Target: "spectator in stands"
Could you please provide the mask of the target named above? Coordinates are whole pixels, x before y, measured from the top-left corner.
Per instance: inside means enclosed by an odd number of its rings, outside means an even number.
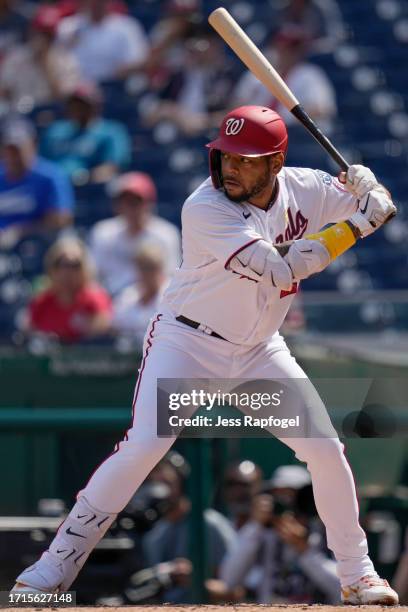
[[[140,23],[130,16],[111,13],[109,0],[81,0],[79,12],[62,20],[59,27],[59,38],[62,44],[74,53],[79,63],[83,79],[100,82],[124,78],[137,66],[143,66],[148,54],[149,47],[146,35]]]
[[[251,461],[243,460],[232,464],[228,466],[225,474],[223,486],[223,499],[226,509],[228,518],[230,519],[235,529],[238,530],[248,521],[250,515],[252,502],[254,495],[258,493],[262,484],[263,473],[260,467]]]
[[[137,285],[139,280],[138,272],[134,263],[134,254],[139,247],[146,242],[162,250],[166,264],[166,275],[171,275],[179,264],[180,260],[180,232],[174,225],[154,214],[153,210],[157,200],[156,188],[150,176],[144,173],[132,172],[123,175],[113,182],[112,191],[114,208],[117,215],[113,218],[98,222],[91,231],[90,238],[90,247],[96,266],[100,282],[112,295],[116,295],[126,287]]]
[[[263,473],[260,467],[251,461],[245,460],[232,463],[226,469],[222,485],[222,502],[225,507],[227,516],[236,532],[247,523],[250,518],[252,505],[254,498],[261,490]],[[235,602],[242,602],[247,594],[243,584],[235,585],[229,589],[224,581],[217,578],[213,578],[206,581],[206,586],[209,598],[209,602],[213,604],[223,604]]]
[[[29,329],[34,332],[39,332],[57,337],[64,342],[73,342],[102,336],[107,334],[110,328],[111,318],[111,303],[108,294],[100,287],[93,282],[91,268],[84,245],[79,240],[72,238],[64,238],[55,243],[48,251],[45,258],[45,267],[48,278],[49,286],[35,297],[29,305]]]
[[[146,68],[153,77],[153,81],[162,80],[171,68],[175,69],[182,64],[185,52],[184,47],[185,40],[192,35],[195,27],[202,18],[200,12],[200,0],[167,0],[164,5],[163,10],[163,17],[155,24],[150,32],[150,37],[152,46],[146,64]]]
[[[138,279],[138,283],[124,289],[114,301],[114,308],[113,325],[116,331],[127,338],[133,338],[141,346],[149,322],[156,311],[164,291],[168,283],[165,271],[166,264],[163,250],[155,245],[146,244],[137,250],[135,257],[136,272]]]
[[[278,504],[283,508],[293,511],[296,501],[297,492],[304,487],[310,484],[310,474],[303,466],[291,465],[286,465],[276,468],[272,477],[267,485],[270,489],[276,505]]]
[[[233,546],[222,562],[219,576],[229,590],[243,583],[248,590],[254,592],[257,602],[262,604],[279,603],[291,604],[300,603],[324,603],[337,604],[340,600],[340,585],[336,572],[336,562],[330,558],[324,541],[322,529],[314,504],[310,476],[306,469],[299,466],[284,466],[263,493],[254,497],[250,519],[239,531]],[[270,492],[278,488],[291,493],[286,499],[281,496],[279,503]]]
[[[102,98],[102,93],[97,85],[88,82],[79,84],[67,99],[66,108],[66,119],[59,120],[51,124],[45,131],[40,144],[41,152],[46,158],[58,163],[70,176],[74,184],[83,184],[87,182],[102,183],[109,181],[116,175],[118,171],[126,168],[130,162],[131,152],[131,145],[130,138],[124,125],[116,121],[105,119],[101,116]]]
[[[167,561],[178,560],[179,566],[183,571],[163,594],[163,602],[184,603],[191,601],[191,593],[189,588],[191,584],[191,566],[188,562],[190,550],[189,536],[190,532],[189,517],[191,509],[191,503],[185,492],[185,479],[183,473],[172,463],[165,458],[153,470],[148,479],[163,483],[170,488],[169,508],[164,517],[158,521],[150,531],[144,536],[144,544],[146,560],[149,566]],[[216,576],[222,559],[232,545],[235,539],[235,534],[226,518],[218,512],[212,509],[206,509],[204,513],[204,526],[206,539],[208,546],[209,576]]]
[[[32,107],[57,101],[71,92],[79,82],[79,68],[73,55],[55,44],[55,35],[60,13],[56,7],[45,5],[38,10],[31,24],[29,39],[27,43],[15,46],[8,52],[0,66],[0,94],[6,97],[14,108],[18,110],[21,105]]]
[[[30,3],[19,0],[0,0],[0,63],[5,54],[15,45],[23,41],[25,36],[28,24],[35,6]]]
[[[313,119],[326,131],[330,131],[337,111],[334,89],[323,69],[305,60],[310,42],[310,36],[304,29],[292,24],[288,24],[271,36],[264,51],[266,55],[286,82],[296,97],[300,99],[304,108]],[[249,104],[264,105],[277,110],[289,126],[296,125],[296,120],[283,105],[279,103],[251,72],[247,71],[240,79],[234,91],[231,106],[236,106]]]
[[[169,74],[167,82],[159,93],[159,98],[151,103],[144,117],[144,121],[151,126],[162,120],[172,120],[185,134],[192,135],[201,132],[216,125],[229,103],[230,93],[234,80],[234,76],[229,62],[224,51],[224,46],[219,36],[206,26],[197,28],[194,34],[186,41],[182,66]]]
[[[18,118],[9,121],[5,124],[1,137],[0,196],[0,238],[3,245],[15,242],[25,234],[33,232],[49,232],[56,231],[70,224],[72,216],[73,198],[72,189],[67,178],[62,172],[59,167],[37,156],[34,130],[31,124]]]
[[[314,53],[329,53],[334,51],[337,45],[344,41],[345,37],[345,30],[341,12],[336,0],[289,0],[278,13],[277,18],[283,23],[292,23],[297,25],[310,33],[312,38],[311,45],[311,51]]]

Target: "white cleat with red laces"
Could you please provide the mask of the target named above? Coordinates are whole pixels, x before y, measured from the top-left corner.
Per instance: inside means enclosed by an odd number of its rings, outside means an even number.
[[[382,579],[376,574],[361,577],[357,582],[342,588],[342,603],[352,605],[382,605],[395,606],[399,604],[398,594],[393,590],[385,579]]]

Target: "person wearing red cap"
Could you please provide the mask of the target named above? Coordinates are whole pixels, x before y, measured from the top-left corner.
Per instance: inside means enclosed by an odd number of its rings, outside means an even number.
[[[156,188],[150,176],[141,172],[131,172],[123,175],[113,182],[111,190],[116,217],[98,222],[91,231],[90,238],[90,247],[97,269],[100,281],[103,285],[112,295],[116,295],[128,286],[138,286],[139,275],[138,270],[134,263],[135,252],[145,243],[156,247],[163,253],[166,275],[172,275],[180,262],[180,234],[178,228],[168,221],[154,214],[154,207],[157,201]]]
[[[0,92],[10,103],[14,109],[27,111],[39,105],[49,104],[60,100],[74,89],[79,80],[79,65],[71,52],[64,50],[55,42],[56,30],[60,17],[59,10],[53,6],[45,5],[38,9],[32,20],[27,43],[13,47],[6,56],[0,67]]]
[[[60,12],[61,18],[62,18],[76,14],[81,8],[81,0],[59,0],[56,5]],[[110,0],[108,4],[108,9],[109,13],[116,13],[124,15],[128,14],[129,10],[125,0]]]
[[[44,157],[58,163],[70,177],[74,184],[83,184],[88,182],[103,183],[109,181],[121,170],[125,170],[130,163],[131,151],[131,144],[130,137],[124,124],[114,120],[104,118],[101,113],[103,98],[99,86],[92,82],[80,82],[66,98],[65,113],[66,117],[53,122],[43,133],[40,143],[40,149]]]
[[[222,122],[218,138],[207,145],[210,151],[210,176],[185,201],[182,212],[183,262],[175,274],[146,333],[143,358],[134,395],[132,423],[125,436],[78,494],[76,503],[41,559],[20,574],[15,590],[68,590],[92,550],[157,462],[162,458],[186,425],[194,425],[191,418],[199,406],[206,407],[207,420],[198,414],[201,435],[221,435],[219,405],[214,408],[219,390],[244,413],[240,419],[228,419],[223,434],[260,425],[284,442],[309,469],[316,506],[326,529],[328,546],[336,558],[344,603],[397,605],[399,596],[376,573],[368,553],[367,538],[359,523],[355,483],[340,441],[316,389],[291,354],[279,331],[300,281],[325,269],[331,261],[377,230],[397,212],[389,194],[368,168],[353,164],[342,177],[342,182],[321,171],[284,166],[288,142],[286,127],[280,115],[265,106],[244,106],[229,112]]]

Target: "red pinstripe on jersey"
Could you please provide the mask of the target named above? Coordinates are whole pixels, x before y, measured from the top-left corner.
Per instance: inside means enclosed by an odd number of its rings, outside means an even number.
[[[138,379],[135,390],[132,407],[132,415],[131,426],[133,426],[134,419],[135,415],[136,404],[137,400],[143,373],[148,355],[152,345],[153,336],[156,323],[158,322],[163,315],[159,313],[156,318],[152,322],[150,330],[146,340],[146,347],[145,352],[140,369]],[[128,434],[129,428],[126,432],[124,438],[126,441],[128,438]]]

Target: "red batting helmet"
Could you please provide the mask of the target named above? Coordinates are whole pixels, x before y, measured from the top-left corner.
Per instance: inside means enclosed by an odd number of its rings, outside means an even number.
[[[222,186],[222,182],[220,162],[220,151],[238,154],[243,156],[254,157],[269,155],[280,152],[286,154],[288,139],[285,123],[278,113],[266,107],[260,106],[243,106],[229,112],[223,119],[218,138],[206,145],[209,149],[209,162],[211,175],[214,186],[218,188]]]

